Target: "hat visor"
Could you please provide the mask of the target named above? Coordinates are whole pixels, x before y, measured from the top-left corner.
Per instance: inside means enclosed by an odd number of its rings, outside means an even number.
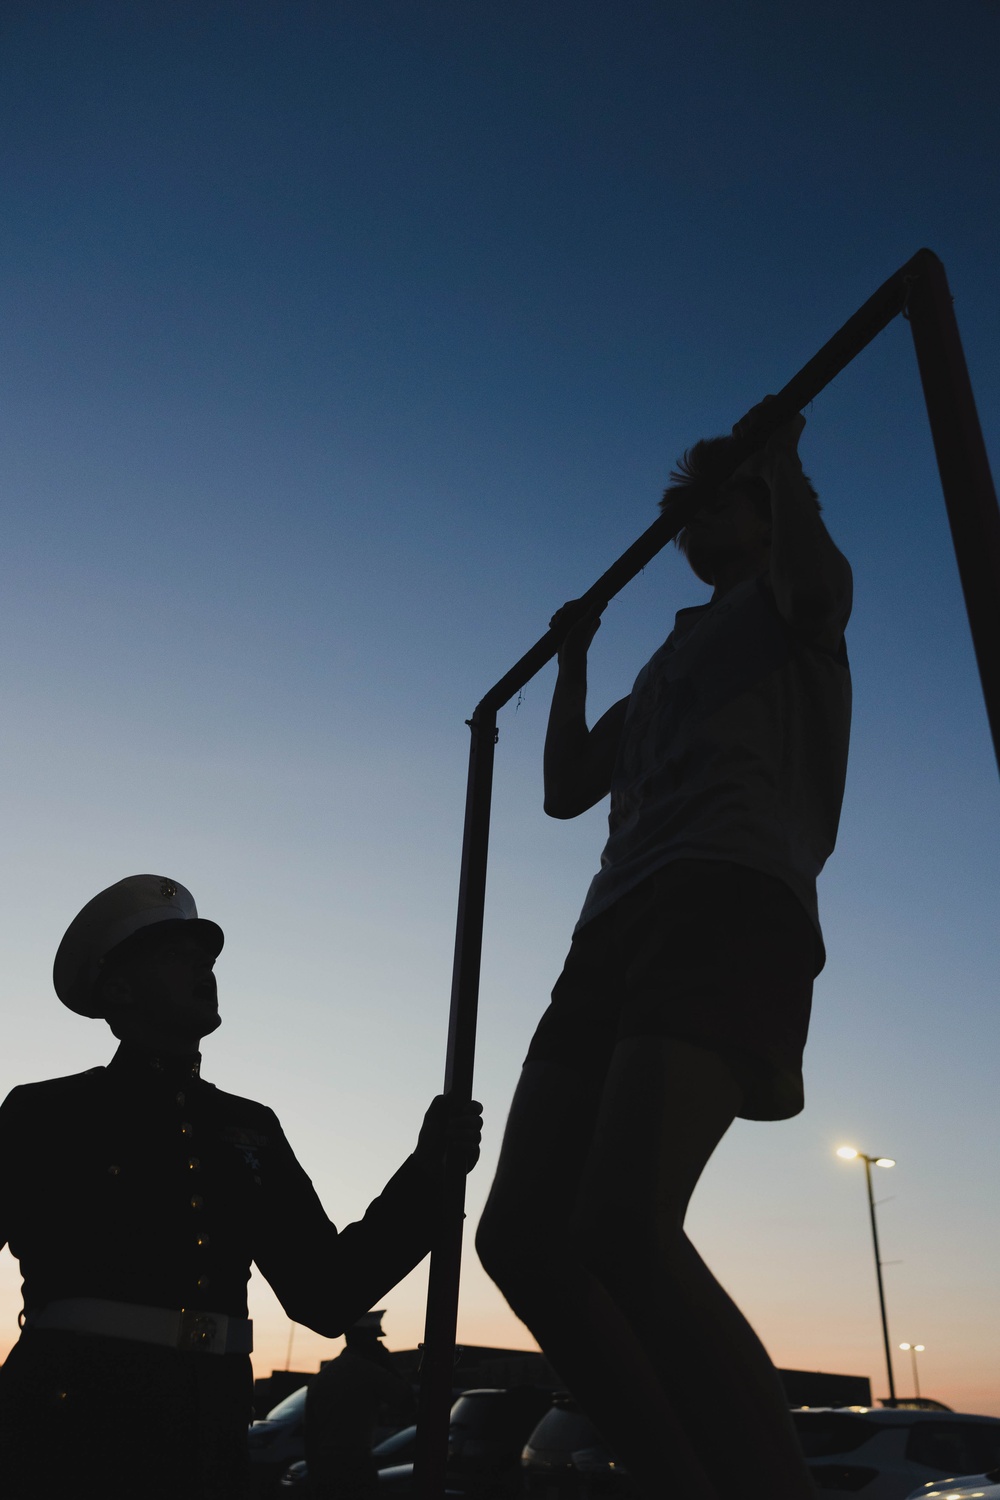
[[[117,944],[104,955],[105,962],[113,956],[117,957],[126,951],[154,945],[158,936],[168,930],[172,932],[179,928],[200,942],[214,959],[221,951],[225,941],[222,929],[213,921],[202,918],[164,917],[148,922]]]

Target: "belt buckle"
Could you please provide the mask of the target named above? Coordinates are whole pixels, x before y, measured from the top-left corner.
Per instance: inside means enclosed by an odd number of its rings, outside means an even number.
[[[225,1351],[226,1344],[228,1319],[226,1315],[206,1313],[198,1310],[181,1308],[179,1318],[177,1348],[184,1351],[208,1353]]]

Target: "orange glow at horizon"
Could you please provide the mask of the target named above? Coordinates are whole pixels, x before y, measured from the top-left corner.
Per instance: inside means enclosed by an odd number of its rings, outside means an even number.
[[[884,1367],[870,1341],[863,1342],[845,1330],[838,1316],[812,1319],[806,1330],[794,1308],[773,1310],[761,1318],[750,1305],[746,1308],[777,1367],[869,1376],[874,1401],[887,1394]],[[943,1401],[955,1410],[1000,1417],[1000,1397],[995,1360],[988,1354],[972,1362],[956,1345],[955,1352],[935,1349],[932,1361],[921,1372],[922,1393]],[[531,1351],[538,1347],[529,1332],[504,1305],[472,1257],[463,1284],[466,1302],[459,1315],[458,1344]],[[267,1284],[255,1273],[250,1284],[249,1309],[254,1322],[254,1350],[252,1362],[256,1379],[287,1368],[290,1323]],[[383,1299],[387,1348],[397,1350],[415,1348],[424,1337],[426,1265],[418,1268]],[[8,1250],[0,1255],[0,1361],[5,1360],[17,1337],[17,1315],[21,1307],[19,1270]],[[308,1375],[318,1370],[321,1361],[334,1357],[343,1346],[343,1339],[326,1339],[297,1323],[292,1331],[290,1369]],[[898,1395],[909,1394],[908,1372],[901,1361],[895,1371]]]

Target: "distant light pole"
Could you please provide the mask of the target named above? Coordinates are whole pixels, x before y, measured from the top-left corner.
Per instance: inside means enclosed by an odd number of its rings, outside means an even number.
[[[895,1403],[896,1398],[882,1276],[882,1264],[880,1256],[871,1173],[871,1165],[890,1168],[896,1164],[894,1159],[886,1157],[872,1157],[849,1146],[843,1146],[837,1149],[837,1155],[845,1160],[860,1159],[864,1161],[866,1177],[881,1316],[889,1389],[890,1402]]]
[[[916,1357],[917,1353],[924,1351],[925,1347],[923,1344],[912,1344],[907,1342],[899,1343],[900,1349],[910,1351],[915,1392],[915,1398],[920,1400],[920,1393],[918,1375],[918,1365]]]

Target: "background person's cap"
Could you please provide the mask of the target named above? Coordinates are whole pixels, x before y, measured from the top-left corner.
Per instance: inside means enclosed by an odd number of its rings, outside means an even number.
[[[70,925],[59,946],[54,962],[53,981],[58,998],[71,1010],[87,1017],[99,1017],[102,1009],[94,1004],[93,990],[103,962],[114,949],[140,931],[165,922],[184,922],[202,938],[214,957],[221,951],[225,937],[220,926],[199,916],[192,893],[175,881],[160,875],[143,874],[128,877],[102,891],[84,906]]]
[[[349,1331],[353,1333],[361,1333],[379,1338],[386,1337],[382,1328],[382,1319],[385,1313],[385,1309],[368,1311],[352,1325]]]

